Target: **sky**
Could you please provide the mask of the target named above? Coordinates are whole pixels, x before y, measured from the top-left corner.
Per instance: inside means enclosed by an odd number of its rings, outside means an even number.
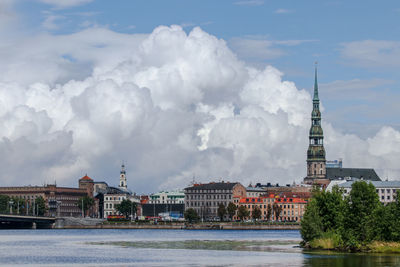
[[[400,23],[400,3],[396,1],[355,1],[189,0],[142,1],[128,0],[0,0],[0,19],[0,180],[3,185],[38,185],[55,182],[60,186],[76,186],[79,178],[87,174],[95,180],[117,186],[121,162],[125,162],[129,189],[141,193],[185,188],[192,180],[203,182],[227,180],[244,183],[299,183],[306,174],[306,154],[310,124],[312,90],[314,79],[314,63],[318,61],[318,76],[327,160],[342,158],[344,167],[374,168],[382,179],[400,180],[400,127],[399,118]]]

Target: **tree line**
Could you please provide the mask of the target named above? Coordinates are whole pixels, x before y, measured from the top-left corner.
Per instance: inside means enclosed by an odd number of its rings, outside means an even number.
[[[348,196],[344,196],[343,191],[337,186],[333,187],[332,192],[315,189],[307,206],[305,213],[301,222],[301,235],[303,239],[303,245],[313,247],[313,241],[320,239],[332,240],[334,249],[349,250],[356,251],[361,249],[374,241],[391,241],[400,242],[400,203],[398,199],[394,202],[385,205],[380,202],[376,189],[372,183],[368,183],[364,181],[357,181],[352,184],[352,188]]]
[[[256,205],[254,205],[254,208],[251,213],[245,205],[240,205],[238,208],[234,203],[230,202],[227,206],[221,203],[218,207],[217,212],[218,218],[219,216],[220,221],[224,221],[225,216],[228,215],[229,219],[232,221],[235,215],[240,219],[238,220],[243,221],[248,218],[251,218],[256,221],[262,218],[262,212],[260,208]],[[283,207],[275,203],[272,205],[268,204],[266,218],[268,222],[271,218],[274,213],[275,220],[278,220]],[[184,215],[185,219],[191,223],[201,220],[194,208],[190,208],[185,211]]]
[[[18,197],[12,197],[5,195],[0,195],[0,213],[9,213],[25,215],[37,215],[42,216],[46,213],[46,209],[45,200],[40,196],[31,201],[30,202],[22,198]]]

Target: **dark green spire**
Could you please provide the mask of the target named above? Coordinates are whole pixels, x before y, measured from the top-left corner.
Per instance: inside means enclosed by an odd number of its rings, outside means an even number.
[[[315,76],[314,91],[314,95],[313,100],[318,100],[319,102],[318,89],[317,74],[317,62],[315,62]]]

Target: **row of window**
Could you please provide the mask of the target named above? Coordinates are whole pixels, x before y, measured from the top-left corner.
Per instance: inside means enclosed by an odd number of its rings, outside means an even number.
[[[186,193],[231,193],[231,190],[225,189],[220,190],[212,189],[204,190],[206,189],[201,190],[203,189],[195,189],[197,190],[191,189],[193,190],[187,190]]]
[[[304,206],[301,204],[292,204],[284,205],[280,204],[278,205],[284,209],[289,208],[298,208],[298,207],[302,208]],[[248,204],[247,206],[250,210],[253,206],[254,208],[258,206],[261,210],[262,209],[264,205],[264,209],[267,209],[267,205],[252,204]],[[245,204],[244,206],[246,206]]]
[[[186,206],[187,205],[189,207],[193,207],[210,206],[219,206],[220,204],[224,204],[225,206],[229,205],[227,203],[219,202],[187,202]]]
[[[123,196],[121,197],[122,196],[117,197],[113,196],[114,197],[108,196],[107,197],[106,195],[105,200],[111,201],[115,200],[113,201],[121,201],[125,199],[127,198]]]
[[[228,195],[224,194],[226,195],[188,195],[187,198],[190,199],[231,199],[232,197],[232,195]]]
[[[396,193],[396,189],[386,189],[386,193],[392,193],[390,192],[395,193]],[[380,193],[383,194],[385,193],[385,189],[380,189]],[[376,193],[379,193],[379,189],[376,189]]]
[[[113,209],[113,204],[111,203],[105,203],[105,209]]]
[[[154,204],[154,203],[158,204],[162,203],[163,205],[164,203],[169,204],[184,203],[184,200],[182,199],[178,199],[180,200],[170,200],[162,201],[158,200],[154,201],[156,200],[152,200],[151,199],[150,204]]]
[[[394,195],[397,191],[397,189],[376,189],[376,193],[385,194],[385,190],[387,194],[394,193]],[[345,189],[344,192],[346,193],[350,193],[351,189]]]

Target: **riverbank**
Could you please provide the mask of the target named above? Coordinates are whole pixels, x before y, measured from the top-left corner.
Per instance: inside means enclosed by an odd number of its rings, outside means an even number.
[[[292,224],[264,224],[232,223],[199,223],[195,224],[179,223],[160,223],[156,224],[146,223],[124,222],[113,223],[106,222],[99,224],[88,225],[66,224],[56,224],[54,228],[57,229],[173,229],[200,230],[300,230],[300,225]]]
[[[347,252],[355,252],[378,253],[393,253],[400,254],[400,242],[373,241],[367,244],[361,245],[356,249],[349,249],[340,245],[337,240],[335,240],[332,238],[318,238],[320,239],[315,239],[308,243],[303,246],[306,249],[319,251],[322,250],[332,251]]]

